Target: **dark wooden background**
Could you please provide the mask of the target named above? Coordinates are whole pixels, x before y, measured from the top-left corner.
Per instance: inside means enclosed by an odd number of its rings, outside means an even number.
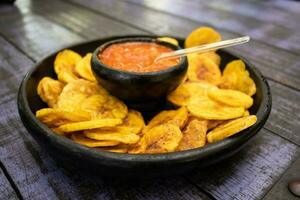
[[[15,5],[0,5],[0,144],[0,199],[269,199],[297,199],[287,190],[287,183],[291,180],[300,178],[300,34],[300,2],[272,0],[266,1],[218,0],[147,0],[143,1],[137,0],[66,0],[17,0]],[[172,35],[184,37],[195,28],[204,25],[213,26],[222,33],[224,40],[247,34],[253,38],[249,44],[236,47],[232,49],[252,61],[267,78],[272,90],[273,100],[273,108],[269,119],[254,141],[237,154],[222,163],[181,176],[148,181],[121,181],[82,176],[80,172],[70,172],[59,167],[45,151],[41,149],[27,132],[21,123],[17,112],[16,95],[19,84],[25,74],[34,63],[50,53],[72,44],[102,37],[116,35],[145,33],[150,34]]]

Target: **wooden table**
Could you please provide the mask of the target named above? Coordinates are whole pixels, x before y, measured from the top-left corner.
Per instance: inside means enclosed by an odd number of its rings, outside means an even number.
[[[17,0],[15,5],[0,5],[0,120],[0,199],[146,199],[298,199],[287,190],[287,183],[291,180],[300,178],[300,24],[300,3],[289,1],[253,1],[231,0],[220,1],[180,0],[147,0],[143,1],[137,0],[90,0],[86,1],[74,0],[31,0]],[[195,28],[204,25],[214,26],[227,39],[247,34],[253,38],[249,44],[233,48],[234,51],[246,57],[255,64],[267,78],[272,90],[273,100],[272,112],[265,126],[253,141],[241,151],[229,159],[210,167],[182,176],[146,181],[123,181],[103,179],[82,176],[80,172],[70,172],[63,169],[42,149],[36,143],[24,128],[17,113],[16,96],[19,84],[24,75],[35,62],[52,52],[72,44],[98,38],[115,35],[147,33],[146,34],[172,35],[184,37]]]

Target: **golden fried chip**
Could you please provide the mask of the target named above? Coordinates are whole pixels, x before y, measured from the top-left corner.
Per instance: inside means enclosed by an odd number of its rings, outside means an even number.
[[[251,113],[247,110],[246,110],[243,115],[245,118],[245,116],[249,116],[250,114]]]
[[[208,121],[206,120],[201,120],[196,118],[192,118],[188,123],[183,132],[183,137],[180,142],[178,148],[176,149],[180,151],[185,150],[192,149],[202,147],[205,145],[206,141],[206,136]]]
[[[208,129],[209,130],[213,129],[224,122],[224,120],[208,120],[207,130]]]
[[[182,107],[176,110],[171,110],[163,111],[154,116],[148,124],[144,129],[143,132],[146,132],[156,126],[169,123],[173,124],[179,127],[180,129],[184,127],[188,119],[188,112],[186,108],[187,107]]]
[[[170,43],[174,45],[179,46],[179,45],[178,41],[174,38],[168,37],[161,37],[157,38],[158,41],[162,41]]]
[[[80,106],[83,100],[92,95],[98,94],[103,96],[107,95],[107,92],[102,88],[97,83],[88,81],[83,79],[78,79],[78,80],[68,83],[63,89],[58,99],[57,104],[57,108],[69,111],[72,111],[80,108],[77,108]]]
[[[151,129],[144,134],[139,143],[138,147],[133,149],[128,152],[130,153],[165,153],[175,151],[179,144],[182,138],[182,134],[179,128],[173,124],[168,123],[162,125],[156,126]]]
[[[217,66],[220,66],[221,61],[221,57],[215,52],[211,51],[212,52],[201,53],[199,56],[201,60],[204,56],[205,57],[208,58],[214,62]]]
[[[215,85],[219,84],[221,80],[221,72],[218,66],[214,61],[207,57],[205,57],[200,54],[190,54],[192,55],[188,55],[188,61],[189,63],[187,75],[188,76],[188,80],[193,81],[197,81],[207,83],[211,83],[209,84]]]
[[[45,77],[40,80],[37,88],[37,92],[40,97],[44,102],[48,104],[49,107],[54,107],[56,104],[58,100],[58,97],[62,91],[64,86],[64,84],[59,81],[53,79],[49,77]]]
[[[220,125],[211,131],[207,134],[207,141],[210,143],[216,142],[233,135],[251,126],[256,123],[257,119],[255,115],[249,115],[251,116],[242,117],[237,119],[231,120]]]
[[[214,88],[212,88],[208,90],[208,96],[214,100],[221,103],[231,106],[236,107],[242,107],[247,108],[251,107],[253,103],[253,99],[249,96],[244,93],[241,92],[236,90],[222,89]]]
[[[113,127],[118,125],[122,123],[122,120],[118,119],[110,119],[106,118],[108,119],[101,119],[88,121],[84,121],[72,123],[65,124],[58,127],[60,131],[65,132],[70,132],[83,130],[94,129],[104,127]]]
[[[102,140],[104,141],[95,140],[84,137],[83,134],[79,133],[74,133],[73,135],[72,133],[71,139],[76,142],[85,146],[90,147],[100,147],[115,146],[119,144],[120,143],[116,141],[112,141],[106,140],[108,141]]]
[[[58,79],[63,82],[67,83],[71,81],[77,80],[78,78],[75,73],[75,67],[76,63],[82,59],[82,57],[80,55],[73,51],[69,50],[63,50],[57,54],[54,63],[54,69],[57,75],[58,75]]]
[[[106,132],[100,129],[97,129],[93,130],[88,130],[84,131],[84,135],[89,138],[91,139],[100,140],[108,140],[121,142],[127,144],[133,144],[138,142],[140,138],[138,135],[131,133],[127,134],[116,132],[106,131]]]
[[[145,123],[143,117],[140,112],[133,110],[129,110],[127,117],[123,120],[123,123],[119,126],[115,128],[120,129],[127,129],[131,132],[129,133],[138,134],[139,134],[145,125]]]
[[[182,84],[178,87],[170,94],[167,96],[168,101],[175,105],[180,106],[187,106],[191,98],[207,98],[207,90],[212,87],[214,87],[214,86],[209,84],[197,82],[187,82]]]
[[[91,67],[91,63],[92,53],[87,53],[82,59],[76,63],[75,70],[82,78],[92,81],[96,81],[96,79],[94,75],[93,74]]]
[[[225,120],[240,117],[244,114],[244,108],[242,107],[232,107],[221,104],[218,103],[208,99],[200,99],[194,98],[196,99],[192,99],[187,107],[191,114],[196,117],[203,119],[214,120]]]
[[[250,96],[251,96],[256,93],[256,86],[254,82],[249,75],[249,73],[246,69],[244,62],[241,60],[234,60],[227,64],[223,72],[223,73],[220,85],[219,83],[220,88],[238,90]]]
[[[76,112],[70,112],[57,109],[49,108],[44,108],[42,109],[41,109],[36,112],[36,116],[40,121],[44,123],[50,127],[54,127],[62,125],[73,122],[77,122],[89,120],[91,118],[90,117],[89,113],[82,111],[77,110]]]
[[[217,42],[221,40],[221,36],[217,31],[212,28],[208,27],[199,27],[199,28],[191,32],[187,37],[185,41],[185,48],[188,48],[201,45]]]

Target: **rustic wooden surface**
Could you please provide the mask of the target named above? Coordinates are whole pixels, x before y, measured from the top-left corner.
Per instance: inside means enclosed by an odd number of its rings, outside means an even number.
[[[216,0],[208,1],[192,0],[188,1],[180,0],[141,1],[137,0],[51,0],[17,0],[14,5],[0,5],[0,122],[0,199],[269,199],[298,199],[287,191],[287,185],[290,180],[300,178],[300,103],[300,3],[296,2],[275,0],[269,1]],[[172,35],[184,37],[195,28],[202,25],[210,25],[219,30],[225,38],[248,34],[253,38],[249,44],[233,48],[232,50],[246,57],[257,66],[268,79],[272,92],[273,100],[273,108],[269,119],[256,138],[241,151],[229,159],[208,168],[191,172],[183,176],[148,181],[122,182],[85,176],[78,172],[66,171],[53,161],[45,151],[40,148],[27,132],[21,123],[17,113],[16,98],[18,87],[24,75],[34,63],[50,53],[72,44],[106,36],[144,33],[149,34]]]

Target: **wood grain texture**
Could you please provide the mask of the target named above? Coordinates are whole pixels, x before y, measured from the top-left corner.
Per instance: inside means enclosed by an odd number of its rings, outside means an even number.
[[[181,198],[184,193],[185,199],[210,199],[196,187],[179,177],[166,180],[160,180],[136,184],[136,182],[129,183],[127,182],[119,183],[115,181],[106,180],[95,177],[87,177],[79,171],[67,171],[59,167],[49,156],[46,151],[40,148],[30,135],[27,133],[20,120],[17,112],[16,97],[18,86],[26,71],[30,68],[33,63],[26,57],[2,38],[0,36],[0,72],[2,80],[0,83],[1,90],[0,117],[1,124],[0,139],[0,159],[21,193],[24,199],[108,199],[151,199],[155,198],[160,199],[169,199],[169,197],[176,199]]]
[[[245,200],[250,199],[261,199],[265,194],[279,178],[293,161],[299,154],[300,150],[297,146],[292,144],[281,138],[272,134],[266,130],[262,130],[254,140],[240,152],[224,162],[219,163],[197,172],[191,173],[188,177],[196,184],[203,188],[217,199],[227,200],[228,199],[241,199]]]
[[[187,19],[171,16],[165,13],[153,10],[136,5],[132,5],[126,2],[103,0],[98,1],[94,0],[89,0],[88,3],[84,3],[78,0],[71,0],[83,6],[88,7],[92,10],[110,15],[129,24],[136,26],[159,35],[174,35],[183,37],[187,36],[189,32],[202,25],[206,25],[200,21],[198,22]],[[285,51],[259,42],[255,40],[251,40],[251,42],[246,45],[242,45],[231,49],[241,55],[243,55],[256,65],[262,72],[266,76],[284,84],[300,90],[300,56]],[[221,30],[221,34],[226,38],[233,38],[241,35]],[[113,14],[109,11],[113,9]],[[131,15],[126,14],[131,12]]]
[[[290,181],[300,180],[300,157],[297,158],[297,159],[289,168],[285,173],[277,182],[271,189],[264,198],[266,200],[280,200],[284,199],[293,200],[299,200],[299,197],[294,196],[288,189],[288,185]]]
[[[234,0],[225,0],[221,1],[217,0],[204,1],[192,0],[192,1],[204,4],[208,8],[206,9],[211,9],[216,10],[220,12],[232,13],[236,14],[237,17],[241,16],[245,16],[250,17],[249,20],[255,19],[263,23],[271,23],[274,25],[279,25],[282,27],[286,27],[290,29],[296,30],[300,29],[298,21],[300,20],[300,14],[288,12],[284,9],[283,10],[281,5],[280,7],[275,6],[276,2],[272,1],[256,1]],[[282,3],[285,5],[291,5],[295,2],[290,1]],[[284,1],[279,1],[282,2]]]
[[[0,167],[0,199],[7,200],[15,200],[19,199],[17,195],[9,182],[2,169]]]
[[[292,29],[271,23],[265,23],[258,20],[254,18],[250,18],[246,16],[236,14],[231,12],[223,11],[212,9],[207,8],[202,2],[197,2],[181,0],[177,0],[175,4],[173,0],[163,0],[159,3],[149,0],[139,1],[141,0],[129,0],[129,1],[152,8],[178,16],[187,18],[204,23],[211,24],[217,28],[221,28],[225,30],[235,32],[241,34],[250,35],[251,37],[268,44],[274,46],[290,51],[291,50],[299,55],[300,45],[300,37],[299,30]],[[272,15],[272,12],[267,14]]]
[[[133,34],[146,33],[141,31],[123,24],[112,19],[100,15],[90,11],[81,6],[72,5],[63,1],[55,0],[51,1],[50,5],[47,0],[24,0],[16,2],[16,5],[22,13],[25,13],[31,15],[38,15],[46,18],[58,24],[67,28],[72,32],[74,32],[88,39],[92,39],[117,35]]]
[[[12,7],[8,5],[4,5],[0,7],[0,13],[7,13],[5,14],[1,14],[0,23],[0,34],[2,35],[21,49],[28,55],[38,60],[50,53],[63,47],[64,46],[83,41],[82,37],[81,37],[75,33],[70,32],[69,30],[50,21],[42,17],[32,14],[27,16],[26,13],[22,13],[18,7]]]

